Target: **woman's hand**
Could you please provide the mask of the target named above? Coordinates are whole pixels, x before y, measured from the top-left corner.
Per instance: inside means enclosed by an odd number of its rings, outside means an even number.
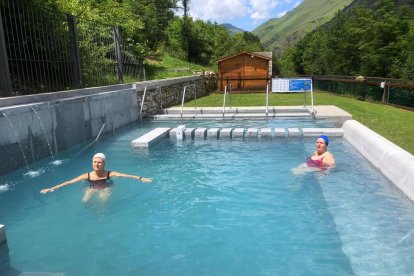
[[[142,177],[141,179],[140,177],[140,181],[144,182],[145,183],[153,182],[152,181],[152,179],[150,178],[146,178]]]
[[[45,194],[49,192],[54,192],[54,188],[49,188],[45,189],[42,189],[40,192],[40,193]]]

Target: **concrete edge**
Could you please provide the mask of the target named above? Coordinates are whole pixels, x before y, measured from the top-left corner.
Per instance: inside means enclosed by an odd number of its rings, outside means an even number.
[[[0,107],[8,107],[17,105],[32,104],[41,102],[45,102],[76,97],[93,95],[106,92],[113,92],[123,90],[131,90],[138,91],[142,90],[146,87],[151,89],[160,86],[166,86],[193,80],[199,79],[201,76],[184,76],[186,77],[181,77],[157,80],[145,81],[133,83],[112,85],[107,86],[95,87],[53,92],[39,94],[19,96],[3,98],[0,99]]]
[[[378,134],[357,121],[355,120],[347,120],[342,127],[344,131],[344,138],[353,146],[376,168],[386,177],[411,200],[414,201],[414,184],[413,180],[414,176],[414,156]]]
[[[169,135],[170,128],[156,128],[151,131],[139,137],[131,142],[131,146],[134,148],[144,147],[148,147],[155,142]]]

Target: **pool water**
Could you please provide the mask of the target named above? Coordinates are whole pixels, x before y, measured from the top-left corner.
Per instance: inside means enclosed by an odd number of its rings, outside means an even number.
[[[337,167],[325,173],[314,172],[297,175],[290,170],[303,163],[314,150],[314,140],[284,139],[268,141],[214,140],[198,141],[184,140],[181,145],[166,138],[148,150],[131,151],[130,142],[155,126],[151,123],[144,126],[135,124],[117,131],[116,135],[104,135],[100,141],[88,147],[81,145],[59,154],[54,158],[62,161],[59,166],[52,164],[52,157],[30,165],[30,169],[39,172],[34,178],[23,169],[0,177],[0,222],[6,226],[12,268],[24,272],[61,272],[67,275],[414,275],[414,206],[369,164],[343,138],[331,138],[330,149],[337,161]],[[97,152],[104,152],[107,157],[107,169],[154,178],[152,183],[143,183],[130,179],[115,178],[111,197],[104,203],[97,196],[84,204],[81,199],[87,183],[77,183],[45,195],[39,193],[40,189],[52,186],[90,170],[92,155]]]

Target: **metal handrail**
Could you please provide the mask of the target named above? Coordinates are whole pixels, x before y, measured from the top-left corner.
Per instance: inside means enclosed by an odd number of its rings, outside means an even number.
[[[232,89],[230,88],[232,88],[231,84],[226,84],[228,85],[225,85],[224,93],[223,104],[223,118],[225,115],[226,99],[227,94],[229,94],[230,105],[229,108],[232,109],[232,92],[231,94]],[[229,89],[226,88],[230,87],[229,88]],[[230,92],[227,92],[228,91]]]
[[[311,93],[311,114],[313,118],[315,118],[316,112],[314,108],[314,96],[312,86],[311,87],[310,91]],[[304,92],[304,107],[306,107],[306,94],[307,92],[306,87],[305,85]]]
[[[226,99],[227,89],[227,85],[225,85],[224,91],[223,106],[223,110],[222,112],[224,118],[225,115],[225,111]]]
[[[269,98],[269,91],[270,79],[267,83],[266,90],[266,119],[268,118],[268,114]]]
[[[185,99],[186,89],[187,85],[185,85],[183,91],[182,97],[181,110],[181,118],[182,120],[183,112],[183,107]]]
[[[230,105],[229,106],[231,110],[232,108],[232,85],[230,82],[229,87],[229,97]]]
[[[143,107],[145,99],[147,87],[145,85],[143,96],[141,102],[140,108],[140,112],[139,114],[141,122],[142,122],[142,115]]]

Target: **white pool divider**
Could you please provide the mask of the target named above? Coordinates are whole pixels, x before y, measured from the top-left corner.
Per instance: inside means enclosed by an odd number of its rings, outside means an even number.
[[[375,167],[390,180],[406,195],[414,202],[414,156],[378,134],[368,128],[362,124],[354,120],[349,120],[344,123],[342,127],[344,131],[344,138],[350,143]]]
[[[247,138],[257,138],[258,136],[258,129],[256,128],[248,128],[247,131]]]
[[[187,128],[181,125],[176,128],[156,128],[131,142],[131,146],[134,148],[147,148],[152,144],[161,139],[166,137],[170,137],[170,139],[180,140],[187,139],[201,140],[234,139],[267,139],[290,138],[297,138],[317,136],[323,134],[335,137],[343,136],[344,132],[341,128],[286,128],[246,128]]]
[[[244,136],[244,133],[245,129],[243,128],[235,128],[232,133],[232,138],[238,139],[236,138],[242,138],[243,140]]]
[[[150,145],[159,140],[163,138],[168,137],[170,129],[171,128],[156,128],[151,131],[136,139],[131,142],[131,146],[134,148],[144,147],[148,148]]]
[[[272,136],[272,129],[270,128],[263,128],[261,129],[260,130],[260,138],[263,139],[270,138],[271,140]]]
[[[233,128],[223,128],[222,130],[221,128],[220,135],[220,139],[231,139],[231,135]]]

